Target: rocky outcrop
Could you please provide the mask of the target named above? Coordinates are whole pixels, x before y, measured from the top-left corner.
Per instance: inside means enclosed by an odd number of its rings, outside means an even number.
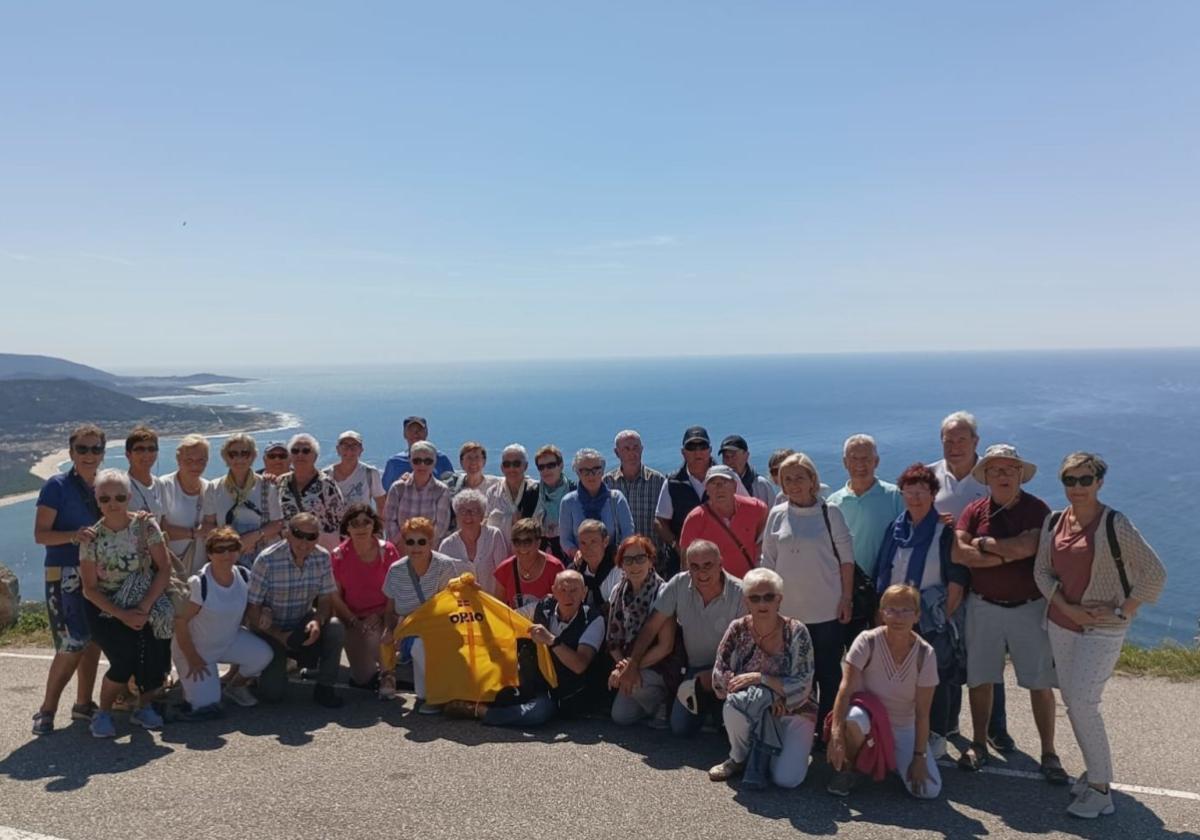
[[[16,623],[20,601],[19,582],[15,573],[4,565],[0,563],[0,629],[5,629]]]

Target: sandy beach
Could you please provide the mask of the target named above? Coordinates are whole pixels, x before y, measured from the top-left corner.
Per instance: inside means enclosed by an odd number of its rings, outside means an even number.
[[[61,449],[47,455],[38,461],[30,470],[31,474],[43,480],[47,479],[59,472],[60,465],[69,460],[70,453],[69,449]],[[31,491],[0,497],[0,507],[6,506],[36,499],[40,491],[35,490]]]

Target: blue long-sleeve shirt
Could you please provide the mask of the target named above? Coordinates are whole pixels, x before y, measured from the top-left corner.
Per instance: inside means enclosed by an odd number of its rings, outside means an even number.
[[[602,487],[602,492],[609,493],[609,499],[602,508],[600,519],[606,527],[612,544],[617,546],[622,540],[635,534],[631,510],[624,494],[617,490]],[[564,554],[570,558],[578,548],[577,533],[579,525],[584,521],[585,517],[579,494],[583,490],[577,489],[564,496],[559,509],[559,538]]]

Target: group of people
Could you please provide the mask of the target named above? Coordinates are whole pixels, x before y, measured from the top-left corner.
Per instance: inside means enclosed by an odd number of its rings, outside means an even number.
[[[46,548],[46,597],[56,652],[32,731],[50,734],[63,690],[76,677],[72,719],[87,720],[96,738],[116,735],[115,709],[127,709],[133,726],[162,727],[157,703],[174,664],[188,719],[222,715],[222,698],[243,707],[285,698],[289,666],[315,681],[313,699],[332,709],[344,703],[335,687],[344,653],[350,686],[391,700],[401,684],[413,686],[419,713],[479,718],[489,725],[534,726],[556,715],[603,711],[620,725],[643,723],[689,737],[711,723],[729,737],[730,758],[708,771],[714,781],[740,777],[744,787],[801,785],[816,750],[834,767],[829,793],[846,796],[861,780],[896,773],[913,797],[935,798],[942,788],[938,760],[959,728],[962,685],[967,687],[970,741],[957,762],[967,772],[1016,747],[1007,730],[1003,669],[1011,657],[1018,685],[1030,693],[1042,773],[1052,785],[1071,782],[1055,750],[1055,686],[1060,691],[1087,767],[1073,786],[1069,813],[1086,818],[1112,813],[1112,761],[1099,704],[1131,619],[1164,587],[1164,566],[1127,517],[1099,501],[1108,466],[1094,453],[1072,452],[1058,468],[1067,504],[1057,511],[1023,489],[1037,468],[1006,443],[982,452],[975,417],[956,411],[941,424],[942,460],[908,466],[894,484],[878,478],[879,454],[870,435],[851,435],[843,450],[844,486],[830,491],[809,456],[786,448],[771,454],[767,476],[755,472],[744,437],[725,436],[715,458],[707,429],[692,426],[682,435],[680,468],[667,476],[643,464],[641,437],[630,429],[615,435],[613,469],[595,448],[577,451],[566,478],[564,453],[552,444],[535,450],[536,481],[528,477],[528,449],[517,443],[503,448],[500,476],[485,474],[488,452],[475,440],[459,447],[459,471],[429,440],[425,418],[405,418],[406,447],[380,470],[362,461],[363,437],[352,429],[337,437],[337,462],[319,470],[320,443],[307,433],[267,445],[259,469],[257,442],[246,433],[228,436],[219,448],[226,475],[206,481],[211,445],[200,435],[185,436],[176,447],[176,470],[156,478],[159,436],[140,426],[125,439],[126,470],[101,469],[108,441],[100,427],[81,425],[69,438],[71,469],[46,481],[36,505],[35,539]],[[527,619],[527,637],[553,667],[495,702],[428,702],[440,655],[407,629],[430,598],[465,581]],[[108,661],[97,704],[92,697],[101,650]]]

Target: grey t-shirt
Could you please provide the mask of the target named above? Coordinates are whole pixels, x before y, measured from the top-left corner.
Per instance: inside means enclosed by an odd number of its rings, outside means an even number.
[[[687,653],[689,668],[711,668],[715,661],[717,650],[730,623],[745,613],[741,580],[723,572],[724,587],[721,594],[705,606],[701,595],[694,589],[689,572],[680,572],[662,587],[653,605],[654,610],[675,617],[681,628]]]

